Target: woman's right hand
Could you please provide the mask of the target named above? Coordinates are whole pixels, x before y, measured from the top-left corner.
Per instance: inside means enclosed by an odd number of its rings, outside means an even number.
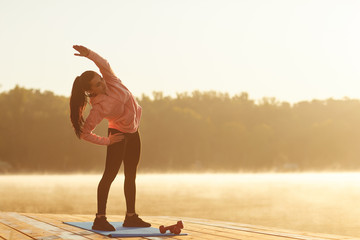
[[[123,133],[119,133],[113,134],[110,133],[109,137],[110,141],[110,144],[108,145],[111,145],[117,142],[118,142],[122,141],[125,137]]]

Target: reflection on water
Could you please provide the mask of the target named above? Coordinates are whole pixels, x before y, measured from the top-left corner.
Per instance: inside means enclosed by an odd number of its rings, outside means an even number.
[[[165,215],[203,218],[253,224],[305,231],[330,233],[344,235],[360,236],[360,211],[357,206],[360,201],[360,173],[306,173],[302,174],[140,174],[137,178],[137,211],[142,215]],[[31,212],[96,214],[96,191],[101,175],[6,175],[0,177],[0,211]],[[114,181],[110,191],[107,211],[109,215],[118,214],[123,215],[125,211],[125,204],[122,185],[124,176],[120,175]]]

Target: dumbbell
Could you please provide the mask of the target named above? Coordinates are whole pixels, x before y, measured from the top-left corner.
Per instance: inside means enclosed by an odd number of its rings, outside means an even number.
[[[172,225],[165,227],[162,225],[159,227],[160,233],[164,234],[168,229],[171,233],[177,234],[180,234],[181,230],[182,228],[183,230],[183,225],[182,221],[178,221],[177,224]]]

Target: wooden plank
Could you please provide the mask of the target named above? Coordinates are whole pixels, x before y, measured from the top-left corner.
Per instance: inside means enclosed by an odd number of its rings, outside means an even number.
[[[169,238],[182,240],[195,239],[202,239],[206,240],[213,239],[223,240],[236,239],[240,239],[238,238],[230,238],[222,236],[216,235],[218,236],[214,236],[200,232],[194,231],[186,227],[184,227],[186,228],[182,231],[187,233],[190,235],[184,236],[169,236]],[[165,221],[160,219],[154,218],[150,218],[146,216],[141,216],[142,219],[149,222],[154,226],[152,227],[158,227],[161,225],[168,225],[168,224],[164,222]],[[114,216],[111,218],[116,220],[114,221],[122,221],[122,217],[118,216]],[[174,224],[174,222],[172,221],[167,220],[169,224]]]
[[[268,238],[266,237],[260,238],[250,234],[241,232],[239,231],[227,231],[229,230],[223,231],[219,230],[210,228],[205,226],[201,226],[184,221],[184,231],[188,232],[192,235],[200,236],[204,238],[205,239],[233,239],[254,240],[277,240],[280,238]],[[175,224],[175,222],[180,219],[176,219],[176,221],[161,219],[157,218],[159,219],[151,219],[152,222],[156,222],[159,225],[170,225]]]
[[[360,240],[359,238],[331,235],[327,234],[307,233],[281,229],[237,223],[217,221],[205,219],[170,217],[172,216],[141,216],[144,220],[150,222],[155,227],[162,225],[171,225],[182,219],[186,228],[182,231],[190,234],[186,236],[173,236],[137,238],[131,238],[131,240],[162,240],[166,239],[189,240],[195,239],[204,240],[227,240],[231,239],[242,240],[336,240]],[[52,214],[16,213],[8,213],[0,212],[0,240],[5,240],[40,239],[44,240],[67,239],[93,240],[114,239],[89,231],[65,224],[62,222],[76,222],[83,221],[92,222],[95,216],[89,215]],[[108,215],[108,221],[123,221],[125,216],[115,215]]]
[[[25,216],[17,213],[11,212],[12,213],[7,213],[8,219],[22,229],[27,230],[29,235],[30,235],[35,238],[39,238],[49,240],[59,239],[80,240],[87,240],[87,238],[80,236],[68,231],[59,228],[51,225]]]
[[[29,236],[25,235],[25,234],[14,229],[1,222],[2,218],[2,216],[0,216],[0,239],[5,240],[25,240],[34,239]]]
[[[211,226],[202,225],[191,223],[183,219],[185,227],[184,231],[191,233],[191,235],[195,234],[201,236],[205,239],[214,238],[236,239],[253,240],[273,240],[284,239],[283,237],[275,236],[261,235],[237,230],[239,229],[232,230],[234,229],[218,228]],[[172,220],[168,217],[151,217],[153,218],[146,217],[153,223],[157,223],[157,225],[169,225],[173,224],[181,218],[172,218]]]
[[[207,234],[225,236],[231,238],[237,238],[241,237],[241,239],[246,239],[253,240],[257,239],[266,240],[275,240],[284,239],[284,236],[268,234],[264,234],[264,232],[260,231],[249,231],[248,229],[238,228],[228,228],[220,227],[215,224],[209,224],[201,222],[190,221],[183,219],[186,223],[187,228],[190,228],[195,231],[200,231]],[[172,222],[173,223],[179,219],[177,218],[171,218],[174,219]],[[169,219],[168,217],[164,217],[164,219]]]
[[[229,228],[229,226],[234,227],[239,227],[246,228],[258,231],[258,230],[268,232],[286,233],[299,235],[304,236],[318,237],[322,239],[333,239],[356,240],[360,240],[360,238],[357,238],[349,236],[341,236],[332,234],[316,233],[302,232],[294,230],[281,229],[272,227],[268,227],[256,225],[252,225],[239,223],[220,221],[206,219],[188,218],[186,217],[182,219],[185,219],[190,222],[193,221],[204,223],[216,224],[217,226],[225,228]],[[166,216],[162,216],[159,218],[176,219],[178,218]]]
[[[203,231],[209,234],[210,233],[214,235],[218,234],[222,236],[233,237],[240,237],[240,235],[242,239],[323,239],[328,239],[330,238],[308,236],[277,232],[273,231],[258,231],[260,230],[255,231],[251,229],[247,229],[220,224],[215,221],[211,223],[204,223],[203,219],[198,220],[197,218],[198,222],[194,223],[194,221],[189,221],[183,218],[186,224],[186,229],[195,227],[195,229],[199,231]],[[162,217],[165,219],[173,219],[172,224],[180,218],[172,217]],[[350,239],[345,237],[339,238],[332,236],[331,239]],[[161,219],[161,216],[156,218]],[[356,239],[354,238],[349,238],[351,239]]]
[[[181,231],[189,234],[189,239],[211,239],[214,237],[206,233],[199,231],[197,231],[192,228],[185,222],[184,223],[184,229]],[[170,220],[164,220],[156,218],[146,218],[155,226],[153,227],[158,227],[161,225],[171,225],[177,223],[175,222]],[[229,238],[222,236],[216,239],[229,239]],[[175,239],[183,239],[182,236],[176,236]]]
[[[38,221],[44,222],[46,223],[57,227],[73,233],[88,238],[86,239],[97,240],[108,239],[110,238],[96,233],[63,223],[64,221],[69,222],[73,222],[82,221],[79,218],[73,215],[65,214],[37,214],[23,213],[22,215],[32,218]]]
[[[262,228],[262,227],[247,225],[245,228],[244,225],[236,226],[238,224],[225,225],[215,221],[211,221],[203,219],[189,219],[186,221],[197,224],[202,225],[212,226],[216,228],[225,229],[229,230],[230,229],[242,231],[252,233],[262,234],[270,236],[274,236],[279,237],[291,239],[308,240],[318,240],[331,239],[336,240],[340,239],[345,240],[359,240],[359,238],[350,237],[346,236],[339,236],[324,234],[309,234],[311,233],[303,234],[304,233],[299,234],[294,231],[276,230],[276,231],[272,229],[268,228]],[[175,219],[177,218],[171,217],[163,217],[169,219]]]

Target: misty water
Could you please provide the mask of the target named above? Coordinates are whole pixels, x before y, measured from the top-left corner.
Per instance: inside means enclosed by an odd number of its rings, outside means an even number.
[[[360,200],[360,173],[307,173],[285,174],[240,174],[139,174],[137,178],[137,200],[136,205],[137,211],[140,215],[190,217],[212,219],[311,232],[328,233],[343,235],[360,236],[360,225],[358,204]],[[101,175],[78,175],[0,175],[0,211],[6,211],[46,213],[96,214],[96,191]],[[125,203],[123,191],[123,175],[119,174],[112,185],[109,196],[107,212],[111,221],[111,215],[125,215]]]

